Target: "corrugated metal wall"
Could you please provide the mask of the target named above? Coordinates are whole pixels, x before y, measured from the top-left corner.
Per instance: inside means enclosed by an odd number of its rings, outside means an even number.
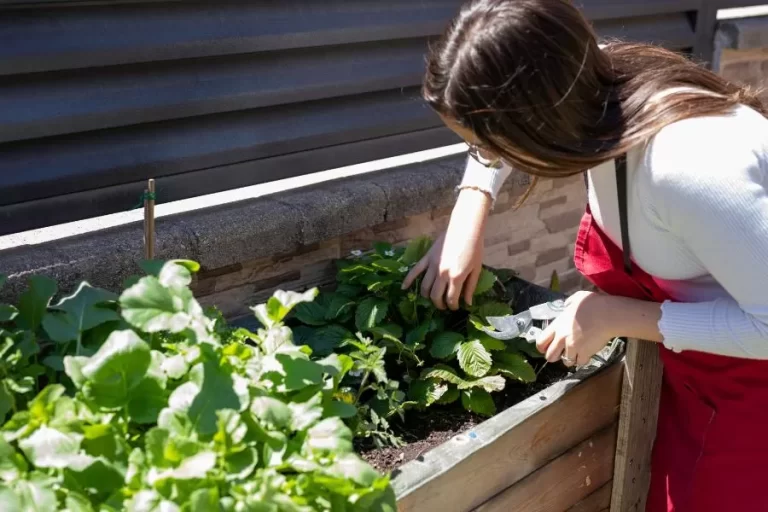
[[[460,0],[279,0],[185,2],[49,2],[0,0],[0,235],[129,209],[136,203],[147,178],[157,178],[160,203],[249,185],[457,142],[418,98],[426,42],[440,33],[461,4]],[[692,49],[696,44],[696,17],[703,0],[583,0],[583,7],[602,35],[658,42],[677,49]]]

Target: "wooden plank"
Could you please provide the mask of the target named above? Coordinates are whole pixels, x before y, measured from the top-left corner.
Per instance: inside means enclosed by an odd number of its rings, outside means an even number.
[[[560,391],[561,395],[552,402],[545,400],[548,390],[556,389],[558,384],[488,421],[475,430],[476,441],[454,439],[424,455],[422,460],[414,462],[406,474],[398,475],[395,480],[398,493],[398,508],[400,512],[448,511],[455,512],[468,512],[518,482],[593,434],[617,422],[623,364],[617,363],[566,391]],[[481,448],[468,453],[461,453],[472,442],[482,442],[490,429],[503,430],[498,424],[505,421],[518,421],[507,431],[503,431]]]
[[[508,512],[512,510],[530,512],[564,512],[590,495],[594,489],[601,487],[610,481],[613,470],[615,445],[618,426],[614,424],[573,448],[537,471],[477,508],[475,512]]]
[[[612,481],[610,481],[568,510],[567,512],[609,512],[612,489]]]
[[[610,511],[618,512],[644,511],[647,494],[650,482],[650,465],[651,453],[656,430],[662,374],[662,365],[659,357],[658,346],[654,343],[635,340],[628,341],[621,397],[621,408],[616,453],[614,480]]]

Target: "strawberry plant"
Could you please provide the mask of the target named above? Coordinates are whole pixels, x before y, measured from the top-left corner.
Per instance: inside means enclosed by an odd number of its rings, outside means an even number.
[[[536,379],[536,373],[528,360],[542,356],[523,339],[504,343],[485,334],[480,327],[487,326],[486,317],[512,314],[512,308],[504,302],[500,276],[488,269],[483,269],[471,308],[464,303],[459,311],[441,311],[419,293],[420,280],[407,290],[402,290],[403,279],[413,265],[427,253],[431,245],[429,238],[418,238],[403,249],[379,242],[371,253],[354,252],[351,257],[338,262],[337,287],[322,293],[313,301],[300,304],[291,316],[295,336],[320,356],[336,353],[348,355],[353,361],[352,369],[344,380],[342,390],[358,410],[357,417],[348,421],[358,436],[371,437],[379,444],[396,442],[389,429],[389,421],[411,407],[421,408],[459,401],[468,411],[491,417],[497,411],[491,393],[503,390],[508,382],[529,383]]]
[[[352,451],[353,432],[344,422],[358,417],[359,395],[368,395],[367,381],[377,386],[385,380],[382,348],[363,338],[343,353],[327,351],[331,325],[308,345],[321,348],[314,352],[300,341],[283,322],[294,309],[313,306],[317,290],[304,293],[278,292],[266,303],[252,308],[263,326],[256,333],[228,327],[219,317],[202,309],[188,288],[197,264],[184,260],[146,266],[149,275],[136,280],[119,296],[82,284],[73,295],[52,304],[57,285],[46,278],[33,278],[17,306],[0,305],[0,417],[5,420],[0,431],[0,502],[4,511],[207,511],[395,511],[395,499],[387,476],[380,475]],[[355,397],[348,398],[342,381],[362,378]],[[388,384],[381,400],[387,399],[396,388]],[[369,320],[369,331],[381,322]]]

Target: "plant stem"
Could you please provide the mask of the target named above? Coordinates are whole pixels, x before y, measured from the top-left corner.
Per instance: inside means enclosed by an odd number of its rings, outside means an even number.
[[[361,382],[361,384],[358,390],[354,405],[357,406],[361,397],[361,396],[365,389],[371,372],[370,370],[366,370],[366,372]]]

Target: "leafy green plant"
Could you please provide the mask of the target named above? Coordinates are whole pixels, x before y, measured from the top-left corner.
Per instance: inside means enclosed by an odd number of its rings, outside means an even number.
[[[376,379],[381,367],[373,352],[361,348],[346,354],[316,354],[300,343],[283,321],[300,304],[311,304],[318,290],[302,293],[278,292],[266,303],[253,308],[263,327],[256,333],[228,327],[216,313],[203,310],[188,287],[198,264],[186,260],[146,266],[149,275],[135,280],[119,297],[83,283],[74,294],[52,304],[57,285],[45,278],[34,278],[17,306],[0,305],[0,413],[7,418],[0,431],[0,502],[6,511],[206,511],[395,511],[395,499],[387,476],[380,475],[352,451],[353,432],[343,421],[358,417],[354,403],[343,399],[342,381],[356,368],[363,368]]]
[[[513,314],[510,306],[504,302],[498,285],[500,278],[492,270],[483,269],[471,308],[464,304],[459,312],[441,311],[419,294],[420,280],[410,290],[402,290],[403,279],[413,265],[423,257],[432,245],[429,238],[418,238],[402,249],[380,242],[371,253],[354,252],[351,257],[338,262],[337,286],[333,290],[321,293],[314,301],[300,304],[291,316],[295,334],[319,356],[335,353],[348,354],[354,361],[353,368],[343,382],[358,409],[358,417],[349,422],[358,436],[371,437],[379,444],[396,442],[387,422],[395,415],[402,417],[404,410],[460,401],[467,410],[486,416],[494,415],[496,408],[491,393],[503,390],[509,380],[520,383],[530,383],[536,379],[536,373],[527,359],[542,356],[523,339],[505,343],[486,335],[480,328],[487,325],[486,317]]]

